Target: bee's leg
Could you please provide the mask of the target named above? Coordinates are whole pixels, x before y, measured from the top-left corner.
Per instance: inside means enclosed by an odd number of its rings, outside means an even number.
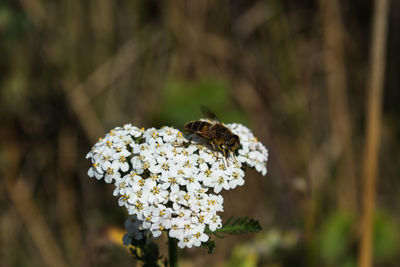
[[[174,144],[174,147],[188,147],[190,145],[193,138],[193,136],[191,136],[189,140],[187,141],[189,142],[184,142],[181,144]]]
[[[229,167],[229,164],[228,157],[227,157],[225,149],[224,149],[221,147],[220,149],[222,150],[226,163],[227,167]]]
[[[188,142],[189,146],[191,144],[193,137],[194,136],[191,136]]]
[[[236,163],[237,161],[237,159],[233,151],[230,151],[234,160],[235,160]]]
[[[215,146],[214,142],[212,141],[210,142],[212,146],[214,151],[215,151],[215,156],[217,160],[219,160],[218,153],[218,151],[216,147]]]

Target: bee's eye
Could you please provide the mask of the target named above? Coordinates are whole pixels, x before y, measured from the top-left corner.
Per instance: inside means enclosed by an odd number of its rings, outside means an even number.
[[[227,144],[230,148],[231,147],[235,146],[238,140],[238,137],[235,135],[232,136],[232,138],[231,136],[227,142]]]

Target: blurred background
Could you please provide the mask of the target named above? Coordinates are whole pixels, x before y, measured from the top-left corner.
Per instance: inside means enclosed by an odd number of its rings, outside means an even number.
[[[231,216],[251,216],[261,223],[263,229],[259,234],[228,237],[216,240],[217,249],[211,256],[202,248],[184,249],[179,257],[182,266],[357,266],[361,244],[364,198],[375,204],[374,216],[369,219],[373,228],[372,251],[374,266],[397,266],[400,261],[399,233],[400,213],[400,93],[399,89],[400,1],[391,1],[389,13],[382,16],[387,22],[387,37],[372,36],[375,10],[374,1],[299,1],[295,0],[233,1],[156,1],[66,0],[54,1],[32,0],[1,0],[0,8],[0,266],[135,266],[136,262],[121,244],[122,227],[127,214],[112,194],[113,186],[87,177],[90,162],[84,157],[95,142],[112,128],[128,123],[141,127],[173,125],[181,129],[185,122],[201,117],[199,105],[209,106],[223,122],[240,122],[250,127],[269,150],[268,174],[264,177],[253,171],[247,173],[245,186],[223,193],[225,210],[222,216],[225,220]],[[383,42],[387,61],[376,65],[384,80],[382,107],[375,108],[368,102],[371,79],[371,43]],[[376,153],[371,152],[373,164],[365,164],[368,135],[376,130],[380,131],[380,147]],[[373,165],[379,165],[376,180],[365,194],[363,187]],[[383,113],[370,128],[368,122],[370,110]],[[166,255],[166,237],[158,239],[162,255]]]

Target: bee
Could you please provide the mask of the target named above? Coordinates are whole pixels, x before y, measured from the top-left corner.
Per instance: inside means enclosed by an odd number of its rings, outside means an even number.
[[[209,141],[214,150],[222,152],[228,164],[227,156],[230,152],[235,160],[234,152],[239,148],[240,142],[239,137],[235,134],[228,128],[224,124],[220,122],[216,115],[208,108],[202,105],[200,108],[202,112],[208,119],[206,120],[199,120],[191,121],[185,124],[184,127],[187,131],[203,138]]]

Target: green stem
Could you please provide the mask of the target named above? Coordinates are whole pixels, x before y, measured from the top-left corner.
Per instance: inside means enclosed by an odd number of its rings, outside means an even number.
[[[168,237],[169,256],[169,266],[172,267],[178,267],[178,248],[177,244],[178,240],[174,238]]]

